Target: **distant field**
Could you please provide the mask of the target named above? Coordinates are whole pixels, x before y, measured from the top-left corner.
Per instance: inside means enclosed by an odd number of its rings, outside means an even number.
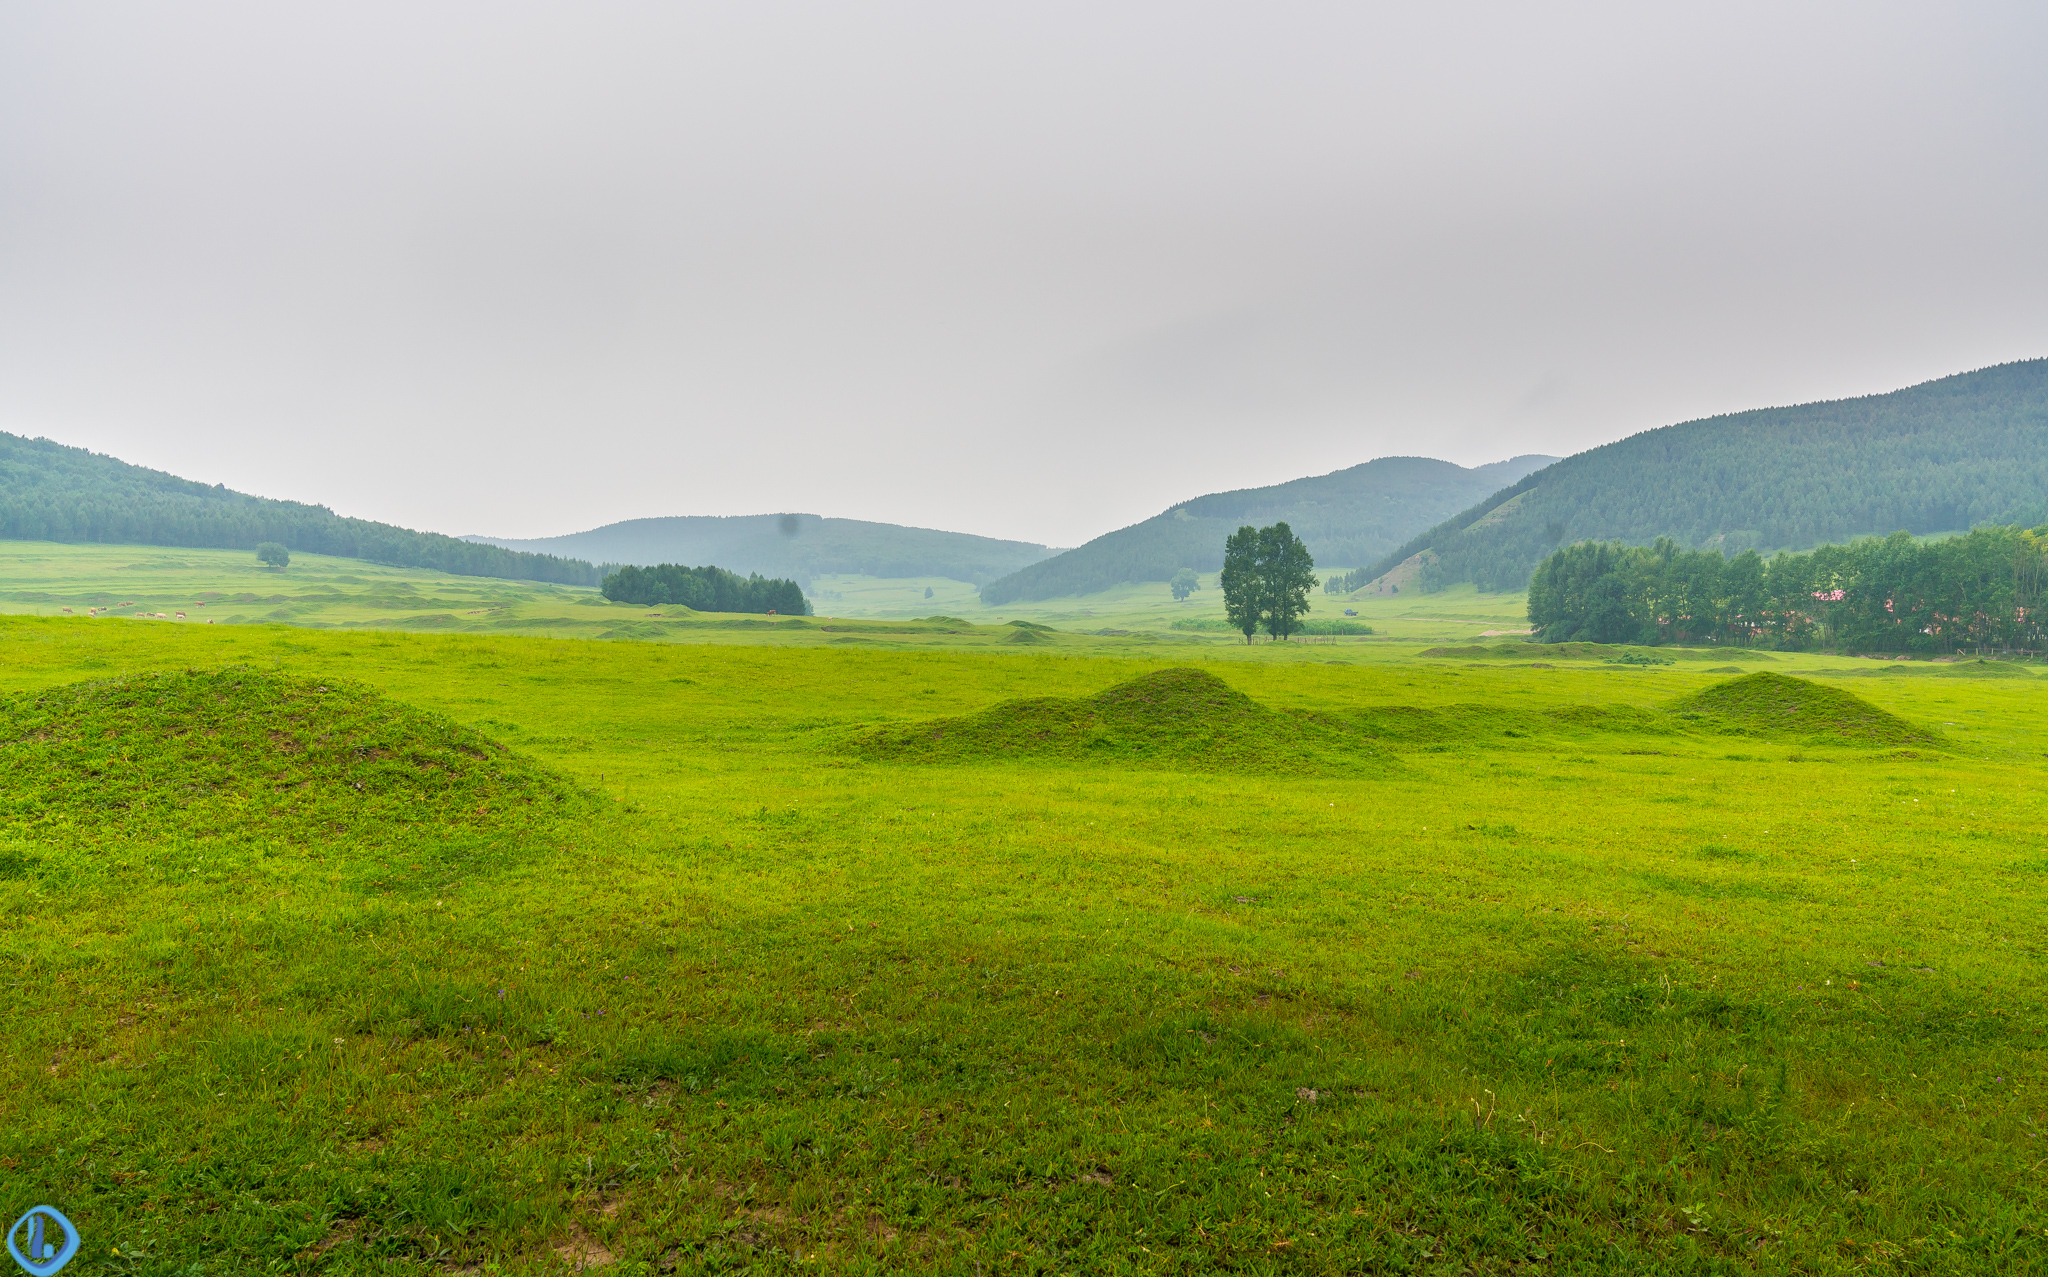
[[[2032,668],[1713,655],[1642,667],[1560,652],[1417,658],[1417,640],[1278,647],[1031,648],[694,644],[17,616],[0,619],[0,965],[10,1029],[0,1040],[0,1198],[59,1205],[87,1232],[92,1272],[671,1273],[2036,1273],[2048,1267],[2042,1187],[2048,686]],[[1467,631],[1500,600],[1431,598],[1431,615],[1384,620]]]
[[[1615,651],[1578,643],[1571,652],[1524,643],[1523,594],[1483,594],[1466,585],[1430,595],[1377,596],[1354,603],[1314,594],[1311,618],[1338,618],[1349,607],[1373,635],[1306,638],[1248,649],[1231,631],[1174,631],[1174,620],[1222,618],[1221,598],[1212,578],[1188,601],[1176,603],[1164,584],[1128,586],[1088,598],[984,609],[975,604],[970,586],[936,579],[837,578],[842,601],[819,606],[844,612],[807,618],[774,618],[613,604],[593,590],[383,567],[354,560],[295,555],[287,571],[275,572],[236,552],[0,541],[0,612],[59,617],[63,610],[131,603],[121,614],[186,612],[185,618],[155,625],[283,624],[303,627],[752,646],[913,648],[1138,655],[1199,652],[1214,658],[1278,662],[1537,661],[1597,664]],[[1864,662],[1819,655],[1703,649],[1657,657],[1734,662],[1823,673],[1968,675],[1964,667],[1924,662]],[[1011,620],[1049,627],[1021,637]]]
[[[118,616],[163,613],[175,624],[285,624],[309,627],[722,643],[814,645],[907,642],[919,645],[980,646],[1014,641],[1017,630],[994,625],[997,618],[965,610],[975,602],[971,587],[944,579],[872,582],[873,594],[892,603],[914,601],[917,606],[849,606],[843,619],[877,622],[849,629],[832,625],[836,617],[774,618],[611,603],[593,589],[442,574],[315,555],[294,555],[288,569],[270,570],[242,552],[0,541],[0,611],[38,615],[81,615],[90,607],[114,607]],[[1042,642],[1093,649],[1131,644],[1129,637],[1060,634]],[[1222,641],[1214,637],[1169,636],[1174,644]],[[957,618],[934,624],[909,623],[933,615]],[[857,583],[848,591],[859,601],[863,591]],[[928,583],[940,597],[921,597]],[[817,611],[834,612],[825,601]]]
[[[1003,640],[1013,632],[985,629],[1018,619],[1054,626],[1061,646],[1120,650],[1144,643],[1228,645],[1228,634],[1173,632],[1173,620],[1223,617],[1221,594],[1212,575],[1189,601],[1176,603],[1164,583],[1128,586],[1085,598],[985,609],[969,584],[940,578],[819,577],[814,584],[817,618],[768,623],[762,619],[609,603],[593,589],[452,575],[313,555],[294,555],[287,570],[271,570],[243,552],[0,541],[0,611],[44,615],[131,603],[121,614],[185,611],[187,623],[242,624],[272,622],[305,626],[707,642],[822,644],[840,636],[821,628],[834,619],[908,622],[936,615],[957,618],[968,626],[885,626],[860,632],[866,641],[978,646]],[[1349,604],[1319,593],[1312,597],[1312,617],[1335,617],[1351,606],[1385,638],[1434,643],[1525,625],[1523,595],[1481,595],[1462,587],[1440,595]]]
[[[0,543],[0,610],[54,616],[65,608],[112,607],[120,613],[184,611],[189,622],[232,624],[269,622],[329,626],[372,626],[417,629],[509,629],[529,617],[582,622],[601,628],[614,609],[595,589],[445,574],[311,554],[294,554],[288,569],[272,570],[241,551],[15,541]]]
[[[1356,612],[1356,619],[1375,627],[1376,638],[1436,642],[1463,638],[1474,639],[1489,631],[1526,630],[1526,594],[1483,594],[1467,584],[1432,595],[1376,596],[1359,602],[1317,592],[1310,595],[1311,618],[1341,618],[1347,608]],[[1126,585],[1091,596],[1026,603],[1020,602],[984,609],[987,615],[1001,619],[1020,618],[1077,629],[1120,627],[1168,632],[1177,619],[1222,619],[1225,614],[1217,575],[1201,576],[1202,588],[1185,601],[1175,602],[1165,582]]]

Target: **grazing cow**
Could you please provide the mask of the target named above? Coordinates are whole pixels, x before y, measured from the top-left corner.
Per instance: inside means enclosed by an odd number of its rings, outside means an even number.
[[[179,611],[175,613],[176,619],[182,620],[186,619],[186,613],[183,611]]]
[[[160,612],[152,614],[155,619],[170,619],[166,614]]]
[[[65,614],[72,614],[73,609],[69,607],[64,607],[60,610]]]

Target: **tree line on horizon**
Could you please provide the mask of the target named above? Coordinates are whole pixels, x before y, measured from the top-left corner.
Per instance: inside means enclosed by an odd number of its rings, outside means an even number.
[[[1717,550],[1682,550],[1668,537],[1644,548],[1613,542],[1581,542],[1558,550],[1539,566],[1529,585],[1528,616],[1540,642],[1727,644],[1785,650],[1836,649],[1909,654],[1944,654],[1965,650],[2040,651],[2048,647],[2048,531],[2000,525],[1937,541],[1920,541],[1907,533],[1764,558],[1752,550],[1728,558]]]
[[[746,613],[809,616],[813,609],[796,582],[785,579],[773,579],[754,574],[745,577],[714,566],[690,567],[673,563],[647,567],[627,565],[605,576],[599,588],[608,600],[639,605],[675,605],[701,612]]]

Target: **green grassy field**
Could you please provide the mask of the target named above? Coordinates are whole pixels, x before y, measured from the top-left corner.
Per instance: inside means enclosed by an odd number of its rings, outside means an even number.
[[[918,609],[876,608],[874,618],[850,610],[846,617],[781,618],[693,612],[681,607],[651,608],[610,602],[592,589],[437,573],[314,555],[294,555],[288,568],[274,571],[243,552],[149,547],[0,542],[0,613],[85,616],[90,608],[110,609],[110,617],[157,619],[176,625],[288,624],[302,627],[709,643],[816,645],[863,643],[981,647],[1014,641],[1017,632],[987,614],[957,617],[921,597],[923,583],[881,582],[880,587],[921,603]],[[1097,650],[1159,640],[1178,645],[1225,642],[1228,636],[1103,635],[1061,632],[1044,636],[1041,643]],[[973,600],[971,588],[952,581],[945,601]]]
[[[1214,576],[1190,599],[1176,603],[1164,583],[1131,585],[1085,598],[985,609],[969,584],[943,578],[821,577],[814,588],[817,617],[776,620],[611,603],[591,589],[445,574],[314,555],[295,555],[285,570],[274,570],[237,551],[0,541],[0,613],[56,616],[105,607],[124,617],[161,614],[175,624],[281,623],[310,627],[695,642],[819,644],[854,641],[977,647],[1011,638],[1013,631],[996,628],[1020,619],[1056,629],[1046,640],[1068,648],[1123,651],[1154,643],[1227,645],[1237,640],[1227,633],[1174,631],[1174,621],[1220,621],[1224,614]],[[1351,606],[1380,638],[1413,642],[1453,641],[1526,626],[1523,595],[1481,595],[1464,587],[1425,598],[1376,598],[1352,605],[1322,594],[1312,596],[1312,619],[1334,618]],[[829,630],[835,620],[883,622],[873,628]],[[947,623],[921,624],[934,615]]]
[[[1416,643],[1158,649],[626,642],[16,616],[0,620],[0,738],[7,742],[0,929],[9,1029],[0,1052],[0,1206],[58,1205],[85,1229],[84,1272],[1499,1272],[2038,1272],[2045,1262],[2041,926],[2048,853],[2043,683],[2029,667],[1710,657],[1635,668],[1562,652],[1421,659]]]
[[[1375,640],[1430,643],[1473,641],[1528,629],[1525,593],[1486,594],[1464,584],[1430,595],[1369,596],[1355,600],[1319,593],[1310,595],[1310,619],[1336,619],[1351,609],[1357,621],[1373,627]],[[981,608],[978,602],[958,604],[958,614],[967,618],[1025,619],[1083,633],[1110,627],[1169,634],[1175,621],[1223,620],[1225,613],[1217,575],[1202,575],[1202,589],[1181,602],[1173,600],[1167,583],[1135,583],[1092,595]]]

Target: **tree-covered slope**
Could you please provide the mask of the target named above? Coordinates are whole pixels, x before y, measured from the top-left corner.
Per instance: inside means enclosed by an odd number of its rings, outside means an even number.
[[[981,584],[1053,554],[1046,546],[944,531],[805,514],[766,514],[747,516],[686,516],[634,519],[560,537],[524,540],[472,536],[472,541],[524,551],[573,556],[598,562],[647,566],[662,563],[714,563],[733,572],[794,579],[806,585],[818,575],[855,574],[883,577],[941,577]]]
[[[0,433],[0,540],[135,544],[253,550],[260,542],[276,542],[293,550],[466,575],[596,586],[600,576],[593,564],[544,554],[524,553],[336,514],[325,507],[258,497],[125,463],[117,459],[49,441]]]
[[[1415,532],[1554,460],[1548,456],[1527,456],[1470,469],[1420,456],[1382,458],[1332,473],[1267,487],[1211,494],[1183,503],[1143,522],[1101,536],[1077,548],[1032,565],[983,587],[983,599],[992,604],[1091,593],[1133,581],[1167,581],[1180,567],[1208,573],[1221,567],[1224,539],[1242,525],[1287,521],[1320,565],[1349,567],[1372,561]]]
[[[1642,545],[1668,535],[1681,546],[1744,550],[1802,549],[1867,535],[1956,531],[1987,523],[2035,525],[2048,518],[2048,360],[2029,360],[1956,375],[1887,394],[1725,415],[1656,429],[1559,461],[1387,553],[1373,566],[1375,576],[1422,555],[1424,587],[1470,580],[1487,589],[1522,589],[1538,563],[1563,542],[1619,540]]]

